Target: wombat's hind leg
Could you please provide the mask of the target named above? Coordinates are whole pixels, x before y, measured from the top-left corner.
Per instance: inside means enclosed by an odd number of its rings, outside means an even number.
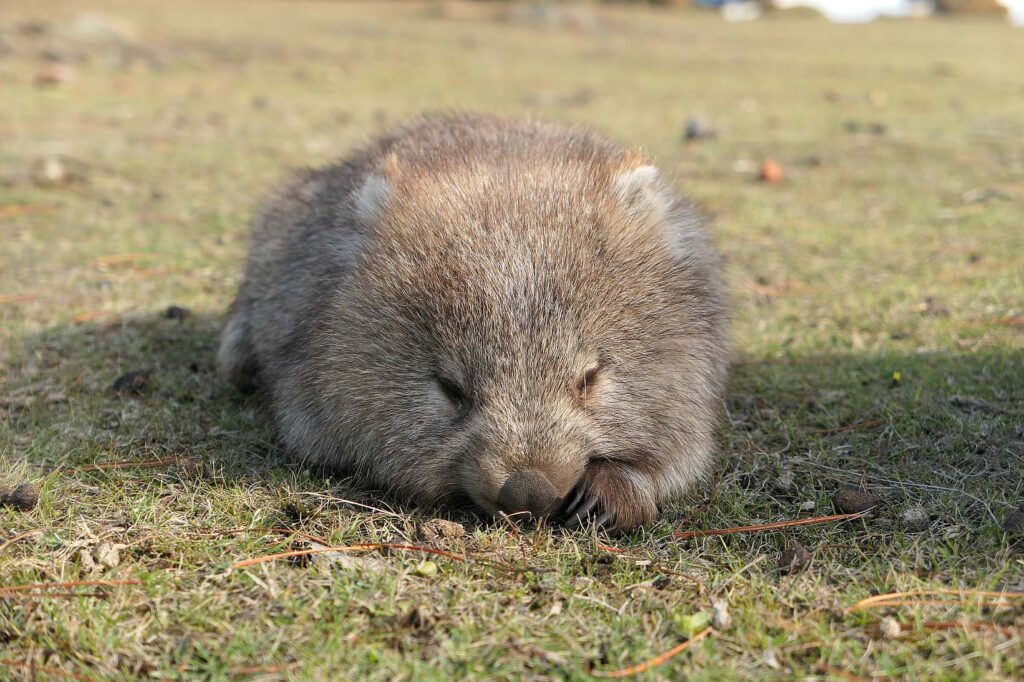
[[[251,336],[251,326],[248,312],[237,305],[222,333],[217,359],[218,373],[223,380],[230,383],[242,391],[250,391],[255,387],[258,370],[257,362]]]

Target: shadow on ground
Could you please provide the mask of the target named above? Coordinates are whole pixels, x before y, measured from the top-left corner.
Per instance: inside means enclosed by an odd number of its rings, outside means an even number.
[[[721,439],[723,455],[720,475],[709,489],[665,513],[671,525],[775,520],[822,509],[831,495],[845,486],[869,490],[884,496],[895,517],[916,506],[932,520],[996,538],[1001,519],[1024,498],[1024,414],[1019,387],[1024,385],[1024,353],[1016,350],[992,349],[962,354],[932,353],[870,357],[851,355],[741,361],[735,367]],[[189,314],[178,320],[157,311],[146,317],[54,328],[14,346],[0,396],[0,416],[8,422],[16,451],[34,467],[89,467],[108,461],[148,462],[170,458],[169,475],[195,476],[265,485],[281,481],[310,486],[366,505],[381,505],[379,494],[293,462],[276,445],[266,406],[258,395],[241,396],[218,380],[213,363],[221,317],[210,314]],[[143,384],[115,392],[112,385],[127,372],[149,372]]]

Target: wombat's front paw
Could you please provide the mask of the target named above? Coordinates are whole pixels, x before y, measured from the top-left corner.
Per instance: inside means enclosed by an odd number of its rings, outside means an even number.
[[[562,515],[566,526],[571,528],[582,526],[588,518],[594,517],[597,524],[609,530],[624,531],[653,522],[657,515],[657,506],[644,474],[623,463],[611,462],[593,462],[587,466],[582,479],[568,497],[568,503]]]

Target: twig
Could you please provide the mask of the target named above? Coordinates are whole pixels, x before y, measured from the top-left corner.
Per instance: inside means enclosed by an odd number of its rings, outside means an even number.
[[[684,540],[698,537],[715,536],[740,533],[770,530],[800,526],[850,520],[863,517],[868,514],[871,510],[849,514],[842,514],[785,521],[764,524],[717,529],[690,531],[676,530],[674,535],[677,539]]]
[[[641,673],[651,668],[659,666],[673,658],[712,633],[713,628],[709,626],[692,637],[669,650],[653,658],[630,667],[609,671],[591,671],[591,676],[605,678],[621,678]]]
[[[0,553],[9,546],[19,541],[27,538],[35,534],[42,532],[42,529],[36,529],[27,531],[14,536],[0,543]]]
[[[89,264],[92,267],[101,268],[116,264],[127,263],[142,260],[155,260],[158,258],[157,254],[149,253],[122,253],[103,256],[97,258]]]
[[[920,607],[927,606],[940,606],[944,607],[963,606],[965,602],[953,600],[935,599],[923,599],[921,600],[896,600],[880,602],[876,602],[862,607],[851,607],[848,612],[851,612],[876,608],[888,608],[904,606]],[[1006,604],[998,600],[980,600],[982,601],[972,602],[975,606],[996,607]]]
[[[960,590],[949,588],[934,588],[877,595],[866,598],[847,608],[846,613],[878,607],[909,605],[957,605],[955,601],[943,600],[911,601],[904,598],[909,597],[945,595],[951,595],[959,597],[961,603],[965,601],[964,597],[975,597],[989,600],[982,605],[999,605],[998,599],[1024,599],[1024,592],[1005,592],[974,590]]]
[[[35,665],[30,663],[8,659],[0,659],[0,666],[4,666],[38,672],[65,678],[77,680],[84,682],[94,682],[95,678],[84,675],[69,672],[56,668]]]
[[[110,311],[98,310],[90,310],[75,314],[72,318],[72,322],[75,324],[79,324],[103,318],[113,317],[114,313]]]
[[[25,293],[21,294],[0,294],[0,304],[27,302],[33,301],[38,298],[38,294],[34,293]]]
[[[26,585],[6,586],[0,587],[0,594],[57,588],[66,588],[100,586],[139,585],[142,581],[135,579],[130,579],[126,580],[93,580],[47,583],[39,583]]]
[[[625,550],[614,547],[602,544],[603,543],[597,543],[596,546],[599,550],[612,553],[623,554],[627,551]]]
[[[43,205],[19,204],[0,206],[0,218],[4,218],[24,214],[36,212],[43,212],[52,210],[52,206]]]
[[[140,461],[128,460],[121,460],[95,463],[75,468],[69,468],[68,471],[77,473],[84,472],[125,468],[134,467],[138,468],[145,467],[155,467],[187,460],[190,459],[181,455],[172,457]]]

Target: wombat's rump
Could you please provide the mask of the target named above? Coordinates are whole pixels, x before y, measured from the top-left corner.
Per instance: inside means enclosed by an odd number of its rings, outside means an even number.
[[[353,471],[400,497],[427,505],[465,497],[487,512],[560,514],[573,523],[592,516],[607,527],[625,529],[653,520],[661,503],[683,492],[707,473],[713,454],[713,431],[727,371],[726,315],[718,261],[693,210],[672,193],[640,153],[625,151],[586,129],[533,121],[471,116],[428,116],[405,126],[330,168],[303,172],[271,201],[257,221],[244,281],[223,334],[218,360],[221,376],[243,389],[257,385],[269,391],[281,437],[294,455]]]

